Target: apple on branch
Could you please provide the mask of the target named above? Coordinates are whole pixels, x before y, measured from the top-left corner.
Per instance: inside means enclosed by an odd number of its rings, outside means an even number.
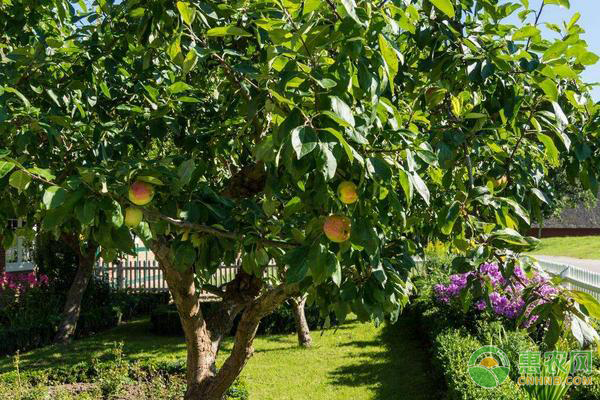
[[[339,243],[344,242],[350,238],[351,230],[351,221],[348,217],[335,215],[325,217],[325,220],[323,226],[323,230],[328,239],[334,242]]]
[[[134,228],[138,226],[142,220],[143,216],[143,214],[142,210],[136,207],[128,207],[125,211],[125,217],[124,219],[125,225],[131,228]]]
[[[358,199],[358,194],[356,185],[352,182],[348,181],[344,181],[339,184],[337,191],[339,199],[345,204],[351,204],[355,203]]]
[[[134,204],[142,206],[147,204],[151,202],[154,196],[154,189],[152,185],[146,182],[140,181],[136,181],[130,186],[128,196],[129,200]]]

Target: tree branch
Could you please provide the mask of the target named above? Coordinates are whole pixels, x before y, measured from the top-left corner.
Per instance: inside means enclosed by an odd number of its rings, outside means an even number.
[[[545,6],[545,1],[543,0],[541,2],[541,6],[538,13],[537,12],[536,18],[534,24],[534,26],[537,26],[539,22],[540,17]],[[531,41],[531,37],[529,37],[526,46],[525,51],[528,51]]]
[[[143,210],[145,214],[162,220],[176,226],[189,229],[193,231],[205,233],[218,237],[240,241],[241,241],[251,236],[228,231],[205,225],[184,221],[170,217],[164,215],[156,212],[152,212],[147,210]],[[298,244],[262,238],[263,237],[257,237],[257,242],[267,247],[295,248],[299,246]]]
[[[290,288],[282,284],[265,292],[245,308],[236,332],[233,349],[221,368],[210,385],[208,398],[213,399],[218,399],[235,380],[249,359],[252,355],[254,350],[252,345],[257,329],[262,318],[270,313],[277,307],[294,294]]]

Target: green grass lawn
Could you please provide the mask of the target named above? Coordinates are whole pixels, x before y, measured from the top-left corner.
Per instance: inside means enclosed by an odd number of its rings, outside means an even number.
[[[583,236],[581,237],[563,237],[545,238],[541,240],[541,246],[535,251],[529,254],[537,255],[560,256],[570,257],[582,259],[600,259],[600,236]]]
[[[290,400],[321,399],[325,400],[402,399],[413,400],[440,398],[431,379],[431,368],[427,351],[416,333],[415,321],[404,317],[397,325],[389,327],[378,327],[353,321],[334,330],[312,333],[314,346],[307,350],[298,348],[295,335],[275,335],[259,337],[255,342],[255,353],[241,375],[248,387],[251,400]],[[149,321],[145,319],[131,322],[104,333],[63,346],[50,346],[21,355],[21,370],[73,364],[80,361],[110,357],[114,342],[124,342],[124,356],[131,361],[149,359],[172,361],[185,359],[185,345],[181,338],[156,336],[149,333]],[[11,358],[3,356],[0,360],[0,374],[13,368]],[[219,361],[222,362],[232,345],[231,341],[226,341]]]

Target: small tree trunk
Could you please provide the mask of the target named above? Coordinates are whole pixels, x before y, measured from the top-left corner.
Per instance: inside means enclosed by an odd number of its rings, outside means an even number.
[[[81,304],[83,297],[85,291],[93,274],[93,270],[96,257],[97,245],[94,243],[89,243],[85,252],[82,252],[78,243],[69,237],[69,242],[73,244],[73,247],[78,253],[79,262],[77,272],[73,282],[68,292],[62,314],[62,318],[55,336],[55,342],[60,343],[66,343],[72,338],[75,332],[81,309]]]
[[[305,312],[305,308],[306,298],[305,296],[297,298],[292,298],[291,301],[293,309],[298,339],[298,343],[300,347],[306,348],[311,347],[312,343],[312,339],[310,335],[310,330],[306,319]]]

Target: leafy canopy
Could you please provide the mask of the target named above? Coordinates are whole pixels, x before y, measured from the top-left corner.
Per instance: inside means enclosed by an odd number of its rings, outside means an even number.
[[[547,177],[559,170],[588,189],[598,191],[598,108],[580,77],[584,68],[598,60],[583,41],[577,15],[563,26],[549,26],[559,33],[555,39],[544,38],[528,1],[501,3],[493,0],[369,1],[267,0],[215,2],[99,1],[90,6],[59,0],[2,0],[0,8],[0,217],[22,216],[46,232],[74,231],[101,244],[104,258],[133,250],[133,232],[148,241],[159,237],[168,239],[176,266],[184,271],[193,268],[201,285],[221,263],[232,263],[241,252],[243,270],[259,275],[272,258],[286,269],[286,283],[301,285],[323,308],[332,307],[342,319],[350,310],[362,317],[383,319],[385,314],[396,314],[407,301],[410,288],[407,273],[423,244],[434,239],[449,241],[462,255],[454,265],[458,270],[472,269],[485,260],[495,259],[509,272],[517,262],[511,253],[535,246],[535,240],[522,235],[554,194]],[[153,184],[157,195],[144,209],[145,221],[133,231],[122,223],[129,185],[137,179]],[[338,245],[327,240],[322,231],[323,218],[333,214],[351,217],[351,239]],[[353,181],[359,188],[359,202],[347,206],[339,200],[335,190],[341,181]],[[503,21],[516,12],[525,23],[517,27]],[[568,2],[545,1],[551,7]]]

